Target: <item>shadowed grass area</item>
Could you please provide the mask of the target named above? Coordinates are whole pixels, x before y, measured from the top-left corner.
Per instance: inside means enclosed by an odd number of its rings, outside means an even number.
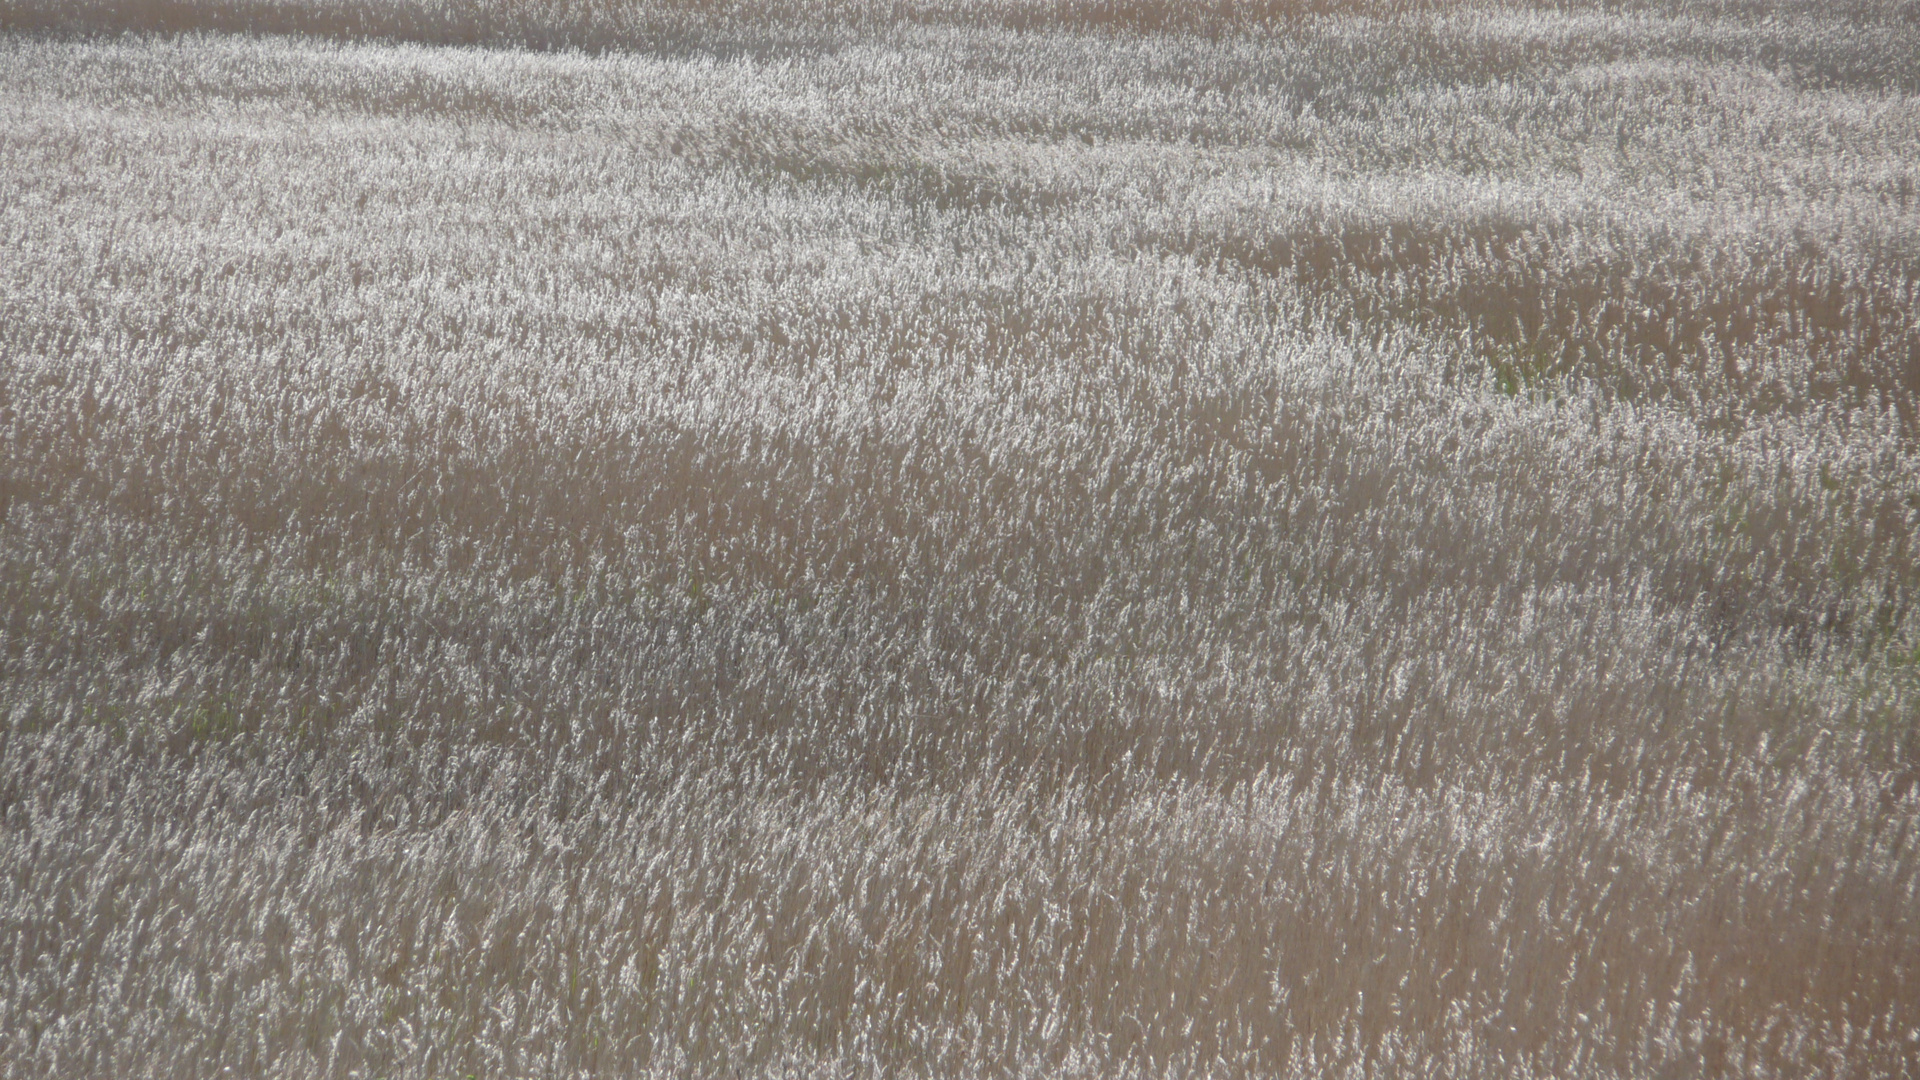
[[[1499,388],[1511,394],[1569,376],[1592,382],[1624,399],[1656,401],[1676,396],[1702,399],[1695,408],[1725,412],[1732,419],[1824,403],[1892,402],[1906,431],[1915,431],[1914,401],[1920,400],[1920,328],[1913,316],[1920,276],[1906,250],[1828,252],[1812,238],[1791,238],[1773,250],[1750,243],[1733,251],[1719,237],[1647,235],[1617,226],[1600,230],[1518,222],[1445,224],[1410,222],[1267,237],[1222,237],[1194,251],[1201,258],[1231,259],[1265,274],[1289,275],[1312,289],[1336,296],[1360,326],[1412,322],[1438,335],[1468,333],[1494,369]],[[1782,351],[1796,354],[1797,369],[1788,373],[1752,358]]]

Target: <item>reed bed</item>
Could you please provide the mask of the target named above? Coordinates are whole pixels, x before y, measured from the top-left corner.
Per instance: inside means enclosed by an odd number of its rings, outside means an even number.
[[[1037,1076],[1910,1076],[1920,1057],[1920,29],[1899,4],[1134,5],[1000,1],[768,5],[290,0],[0,1],[0,998],[0,1075],[168,1077]]]

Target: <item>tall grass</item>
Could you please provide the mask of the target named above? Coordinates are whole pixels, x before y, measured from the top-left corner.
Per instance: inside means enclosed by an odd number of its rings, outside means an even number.
[[[1916,29],[1899,8],[1790,5],[1280,9],[1162,19],[1148,6],[791,7],[249,4],[43,6],[0,2],[0,513],[0,1072],[10,1076],[1241,1075],[1906,1075],[1920,1057],[1920,502]]]

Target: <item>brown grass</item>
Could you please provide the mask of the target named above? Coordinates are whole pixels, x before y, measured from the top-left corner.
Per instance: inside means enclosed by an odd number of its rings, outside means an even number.
[[[1911,199],[1920,113],[1857,42],[1907,25],[1797,13],[1796,47],[1840,59],[1799,82],[1724,44],[1786,33],[1742,10],[1465,12],[1319,20],[1298,35],[1007,33],[1007,5],[885,31],[810,9],[838,46],[774,60],[670,52],[553,53],[211,36],[0,40],[0,817],[0,1075],[70,1076],[1183,1075],[1906,1075],[1920,1045],[1920,771],[1920,547]],[[166,18],[233,19],[250,7],[206,4]]]

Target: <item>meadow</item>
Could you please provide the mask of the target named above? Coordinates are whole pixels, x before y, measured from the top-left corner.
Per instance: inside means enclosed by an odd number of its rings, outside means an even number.
[[[577,0],[0,0],[0,1077],[1901,1077],[1920,1069],[1920,22],[1911,3],[962,0]]]

